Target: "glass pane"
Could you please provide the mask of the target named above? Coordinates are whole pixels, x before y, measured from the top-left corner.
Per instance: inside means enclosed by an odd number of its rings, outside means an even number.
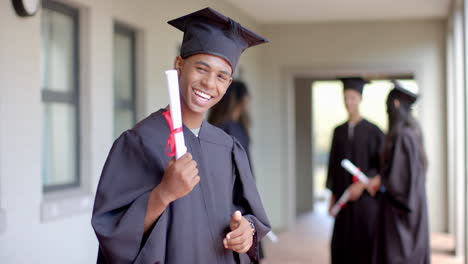
[[[47,9],[44,9],[42,13],[41,36],[42,56],[41,54],[42,76],[42,87],[55,91],[72,91],[74,82],[74,64],[73,66],[74,58],[74,22],[73,17]]]
[[[49,49],[47,48],[49,45],[50,26],[49,28],[50,21],[51,11],[45,8],[42,9],[41,26],[41,51],[40,55],[41,69],[41,88],[43,88],[47,86],[48,80],[47,76],[49,66],[48,65]]]
[[[44,186],[50,186],[74,183],[77,182],[78,177],[77,172],[78,171],[77,156],[78,150],[76,118],[77,118],[75,106],[69,104],[55,103],[45,103],[43,106],[43,155],[43,169],[42,174]]]
[[[325,188],[329,152],[333,133],[334,127],[346,120],[347,116],[346,111],[343,105],[343,95],[341,81],[318,81],[313,83],[312,88],[312,114],[313,130],[314,162],[314,195],[317,200],[327,199],[329,195]]]
[[[376,125],[386,134],[388,127],[388,118],[386,106],[386,100],[388,95],[393,86],[390,80],[375,80],[368,84],[364,86],[363,97],[360,107],[360,111],[363,118],[365,118]]]
[[[115,109],[114,122],[114,136],[117,137],[123,132],[128,129],[132,128],[134,124],[133,117],[133,113],[131,110],[125,109]]]
[[[126,35],[116,32],[114,35],[114,86],[115,98],[118,100],[133,101],[132,88],[133,90],[132,83],[132,62],[132,40],[130,36]]]

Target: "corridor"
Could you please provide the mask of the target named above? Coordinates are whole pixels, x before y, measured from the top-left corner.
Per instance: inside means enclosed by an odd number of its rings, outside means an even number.
[[[325,264],[329,263],[329,241],[333,226],[333,219],[327,215],[327,206],[324,202],[316,204],[315,211],[299,217],[298,222],[287,231],[278,234],[279,241],[276,244],[269,241],[264,242],[267,257],[262,264],[304,264],[308,263],[321,264]],[[454,242],[452,238],[443,234],[431,234],[432,264],[461,264],[463,260],[457,258],[450,254],[454,247]]]

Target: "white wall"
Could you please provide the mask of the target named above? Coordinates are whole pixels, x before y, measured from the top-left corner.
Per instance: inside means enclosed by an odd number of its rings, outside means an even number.
[[[414,73],[422,94],[418,107],[430,163],[427,185],[431,231],[445,231],[447,227],[446,161],[445,108],[445,21],[431,21],[383,22],[362,22],[327,24],[293,25],[287,24],[262,26],[262,34],[271,40],[271,44],[262,47],[263,82],[261,104],[266,107],[260,108],[260,115],[257,123],[263,136],[256,138],[257,144],[262,145],[262,149],[255,152],[260,186],[266,189],[264,200],[275,228],[283,228],[291,220],[292,190],[291,186],[294,168],[290,165],[294,159],[292,148],[294,127],[291,98],[292,81],[293,77],[327,77],[339,74],[374,73]]]
[[[113,106],[112,79],[112,51],[113,23],[114,18],[138,29],[138,38],[141,42],[139,58],[141,62],[139,76],[141,118],[167,104],[164,70],[171,68],[182,36],[181,32],[165,23],[168,20],[205,7],[210,6],[237,20],[256,32],[258,28],[256,24],[231,6],[212,0],[174,1],[77,0],[64,2],[81,9],[81,71],[82,167],[83,187],[73,193],[63,193],[58,196],[43,195],[41,179],[41,128],[42,124],[40,82],[40,13],[31,18],[20,18],[16,16],[10,1],[0,1],[0,215],[3,210],[6,216],[6,230],[0,233],[0,263],[95,263],[98,244],[90,224],[92,200],[104,161],[112,143]],[[245,52],[239,64],[243,69],[243,79],[247,81],[256,99],[260,82],[260,51],[253,49]],[[59,216],[50,215],[56,220],[42,220],[47,212],[44,208],[57,208]],[[254,117],[258,108],[254,105]]]

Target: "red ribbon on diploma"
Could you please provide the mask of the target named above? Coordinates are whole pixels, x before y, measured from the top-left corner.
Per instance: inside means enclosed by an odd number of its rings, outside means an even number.
[[[352,182],[353,180],[353,183],[360,181],[359,180],[357,176],[355,175],[353,175]],[[361,171],[360,168],[358,168],[356,169],[360,172]]]
[[[177,133],[183,132],[183,128],[182,127],[176,128],[174,130],[170,110],[168,109],[162,113],[169,127],[170,131],[170,132],[166,145],[166,155],[170,157],[171,157],[175,156],[176,152],[176,148],[175,139],[174,135]]]

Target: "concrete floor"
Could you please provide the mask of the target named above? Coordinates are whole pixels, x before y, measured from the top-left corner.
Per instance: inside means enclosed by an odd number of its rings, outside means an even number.
[[[308,263],[321,264],[325,264],[330,263],[329,248],[329,242],[333,226],[333,219],[327,213],[327,207],[325,203],[317,204],[315,211],[305,215],[299,218],[297,223],[287,231],[277,234],[279,239],[278,243],[273,243],[267,240],[264,243],[266,258],[261,264],[304,264]],[[453,238],[445,234],[431,234],[432,264],[463,264],[463,259],[457,258],[450,254],[454,247],[454,243]]]

